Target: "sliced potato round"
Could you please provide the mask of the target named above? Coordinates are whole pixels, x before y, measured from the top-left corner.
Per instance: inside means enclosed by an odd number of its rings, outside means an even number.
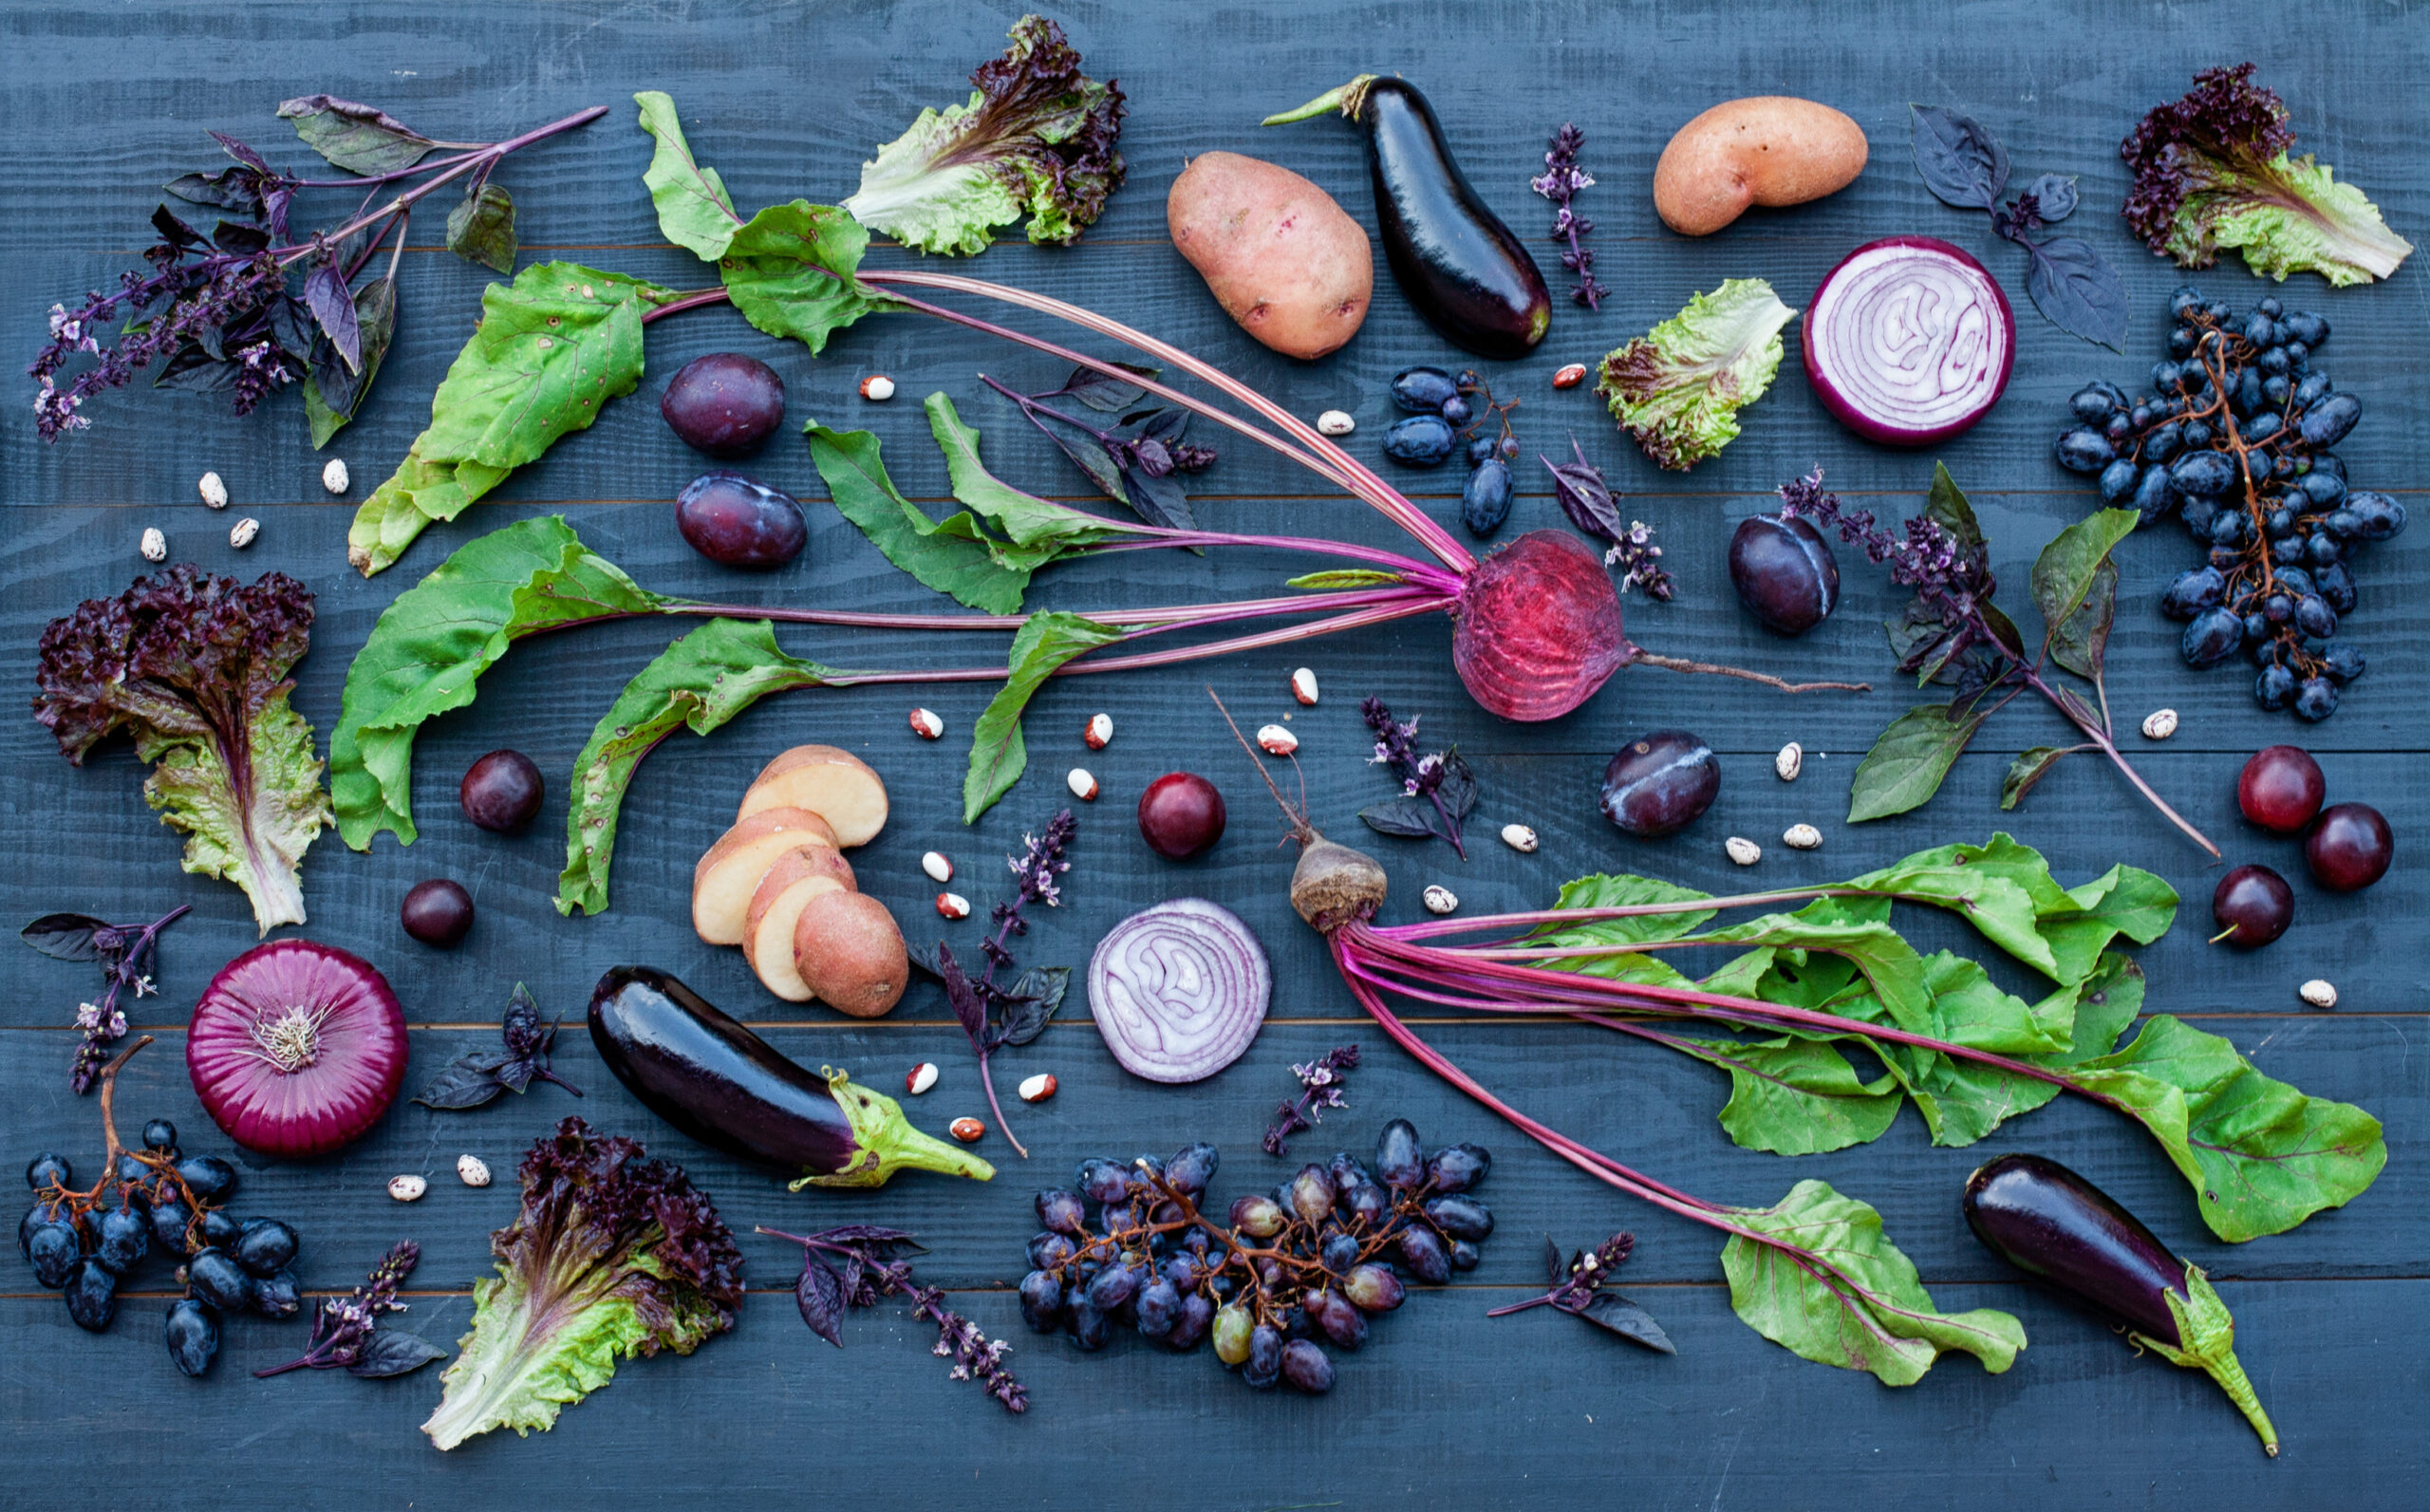
[[[835,831],[820,814],[803,808],[766,808],[738,822],[705,852],[696,867],[692,897],[693,922],[700,938],[712,944],[739,944],[743,938],[750,900],[760,879],[782,854],[805,844],[835,846]]]
[[[860,759],[836,747],[813,744],[788,749],[770,761],[747,790],[738,811],[738,820],[767,810],[787,807],[806,809],[825,816],[842,847],[865,845],[882,830],[888,812],[887,791],[877,774]]]
[[[850,1017],[871,1018],[885,1015],[898,1002],[908,982],[907,953],[898,925],[884,903],[864,894],[835,890],[810,898],[795,921],[793,950],[795,968],[805,984],[820,999]]]
[[[741,948],[754,972],[772,994],[784,1001],[806,1002],[815,997],[794,964],[793,943],[795,924],[801,911],[813,898],[828,892],[855,890],[850,867],[834,849],[812,844],[788,852],[777,859],[755,889],[747,913]]]

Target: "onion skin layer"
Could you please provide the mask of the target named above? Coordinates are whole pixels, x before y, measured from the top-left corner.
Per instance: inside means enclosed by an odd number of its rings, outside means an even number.
[[[1975,425],[2002,397],[2013,372],[2016,345],[2016,326],[2011,307],[1998,283],[1974,256],[1951,243],[1930,236],[1904,235],[1879,239],[1855,248],[1822,278],[1802,319],[1804,363],[1812,389],[1836,419],[1859,436],[1880,444],[1911,448],[1926,446],[1952,439]],[[1904,248],[1956,262],[1968,270],[1989,289],[2000,323],[2003,345],[1998,373],[1986,397],[1964,416],[1935,426],[1918,428],[1891,424],[1858,407],[1842,391],[1842,380],[1826,371],[1819,353],[1828,345],[1828,331],[1817,326],[1818,317],[1825,315],[1825,294],[1855,260],[1885,248]]]
[[[1110,1053],[1126,1071],[1146,1080],[1172,1084],[1199,1081],[1223,1070],[1245,1052],[1262,1026],[1273,994],[1271,964],[1257,935],[1231,911],[1201,898],[1178,898],[1160,903],[1127,919],[1107,933],[1093,955],[1086,980],[1091,1010]],[[1189,958],[1153,947],[1166,939],[1190,948]]]
[[[1532,722],[1553,719],[1579,707],[1631,658],[1617,590],[1599,555],[1576,536],[1562,531],[1536,531],[1486,556],[1465,579],[1457,609],[1452,656],[1460,679],[1481,707],[1508,719]]]
[[[310,1157],[339,1149],[367,1131],[384,1114],[402,1086],[410,1051],[403,1014],[396,997],[376,968],[349,952],[302,939],[284,939],[246,951],[219,970],[196,1004],[187,1040],[187,1064],[197,1096],[225,1134],[249,1149],[284,1158]],[[287,1071],[266,1056],[254,1032],[298,1010],[314,1021],[309,1062]]]

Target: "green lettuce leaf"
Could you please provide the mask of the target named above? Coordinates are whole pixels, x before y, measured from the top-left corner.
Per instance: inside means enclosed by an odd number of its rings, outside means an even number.
[[[1730,1210],[1729,1220],[1772,1241],[1733,1235],[1722,1253],[1734,1310],[1751,1328],[1806,1359],[1844,1369],[1868,1371],[1890,1386],[1913,1385],[1949,1350],[1973,1354],[1991,1374],[2007,1371],[2027,1342],[2017,1318],[1987,1308],[1954,1315],[1938,1312],[1911,1261],[1884,1237],[1879,1212],[1860,1201],[1842,1197],[1822,1182],[1801,1181],[1781,1203],[1767,1209]]]
[[[673,644],[630,681],[597,724],[576,760],[568,823],[567,862],[561,873],[556,905],[560,914],[599,914],[607,910],[608,872],[622,803],[636,767],[657,744],[682,728],[706,736],[770,693],[829,684],[850,675],[787,655],[776,644],[772,622],[714,618]]]
[[[1029,215],[1028,237],[1036,244],[1069,244],[1095,220],[1126,172],[1115,144],[1126,104],[1118,86],[1094,83],[1080,72],[1080,59],[1056,23],[1029,14],[1014,25],[1005,55],[982,65],[970,77],[974,89],[967,103],[924,110],[907,131],[864,164],[859,190],[841,207],[862,224],[925,252],[974,254],[988,247],[996,230]]]
[[[1738,410],[1763,396],[1776,373],[1784,352],[1780,332],[1796,312],[1780,301],[1769,284],[1760,279],[1731,279],[1710,295],[1698,293],[1679,314],[1605,356],[1597,388],[1616,418],[1657,466],[1682,471],[1713,455],[1739,434]]]
[[[1034,693],[1064,662],[1118,640],[1126,633],[1121,627],[1099,624],[1077,615],[1060,612],[1033,614],[1017,633],[1010,651],[1007,681],[975,722],[964,793],[964,824],[972,823],[1008,791],[1025,769],[1026,756],[1020,715]]]
[[[348,847],[363,850],[384,830],[410,845],[418,835],[411,814],[410,780],[413,741],[421,725],[433,717],[474,701],[478,678],[523,637],[580,621],[653,613],[681,602],[642,588],[613,564],[589,551],[561,517],[549,515],[515,522],[467,543],[386,607],[347,670],[340,717],[330,737],[330,785],[338,829]]]

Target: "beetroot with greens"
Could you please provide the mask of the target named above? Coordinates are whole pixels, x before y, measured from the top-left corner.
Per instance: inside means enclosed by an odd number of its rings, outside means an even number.
[[[2201,1269],[2172,1254],[2147,1227],[2108,1195],[2067,1167],[2040,1156],[2011,1153],[1977,1168],[1967,1184],[1961,1204],[1969,1225],[1979,1241],[2009,1263],[2085,1300],[2125,1329],[2130,1342],[2153,1350],[2173,1364],[2209,1372],[2249,1420],[2271,1458],[2280,1452],[2277,1433],[2234,1354],[2234,1320]]]
[[[536,1142],[520,1166],[521,1207],[513,1223],[492,1235],[498,1274],[476,1282],[474,1321],[443,1376],[444,1395],[422,1429],[442,1451],[496,1428],[548,1430],[561,1410],[611,1379],[617,1360],[671,1349],[682,1355],[731,1326],[743,1294],[743,1263],[727,1226],[707,1195],[694,1188],[680,1167],[647,1158],[638,1141],[598,1135],[579,1118],[570,1117]]]
[[[305,852],[331,814],[310,726],[290,706],[290,671],[308,651],[315,600],[303,584],[282,573],[269,572],[249,588],[183,564],[135,583],[117,598],[88,600],[46,627],[40,640],[35,718],[54,734],[63,756],[79,766],[94,745],[122,729],[134,737],[139,756],[154,766],[143,792],[164,823],[186,833],[183,870],[233,881],[247,893],[260,932],[306,920],[297,869]]]

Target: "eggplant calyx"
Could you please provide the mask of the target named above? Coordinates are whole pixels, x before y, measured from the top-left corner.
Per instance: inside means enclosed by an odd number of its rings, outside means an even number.
[[[910,1125],[894,1099],[850,1082],[845,1071],[822,1067],[831,1092],[846,1116],[859,1151],[846,1167],[832,1172],[809,1172],[788,1185],[796,1192],[806,1185],[870,1189],[884,1185],[898,1169],[919,1169],[985,1181],[996,1174],[991,1163],[925,1134]]]
[[[1293,123],[1337,110],[1346,119],[1355,121],[1359,121],[1368,91],[1379,76],[1362,73],[1342,85],[1328,91],[1297,109],[1270,116],[1260,123],[1266,126]]]
[[[2180,1343],[2175,1346],[2142,1333],[2130,1334],[2130,1338],[2178,1366],[2203,1370],[2222,1388],[2260,1437],[2266,1453],[2274,1458],[2279,1454],[2279,1439],[2273,1425],[2258,1402],[2257,1393],[2234,1353],[2234,1318],[2199,1266],[2186,1265],[2186,1296],[2181,1297],[2173,1287],[2162,1292],[2176,1324]]]

